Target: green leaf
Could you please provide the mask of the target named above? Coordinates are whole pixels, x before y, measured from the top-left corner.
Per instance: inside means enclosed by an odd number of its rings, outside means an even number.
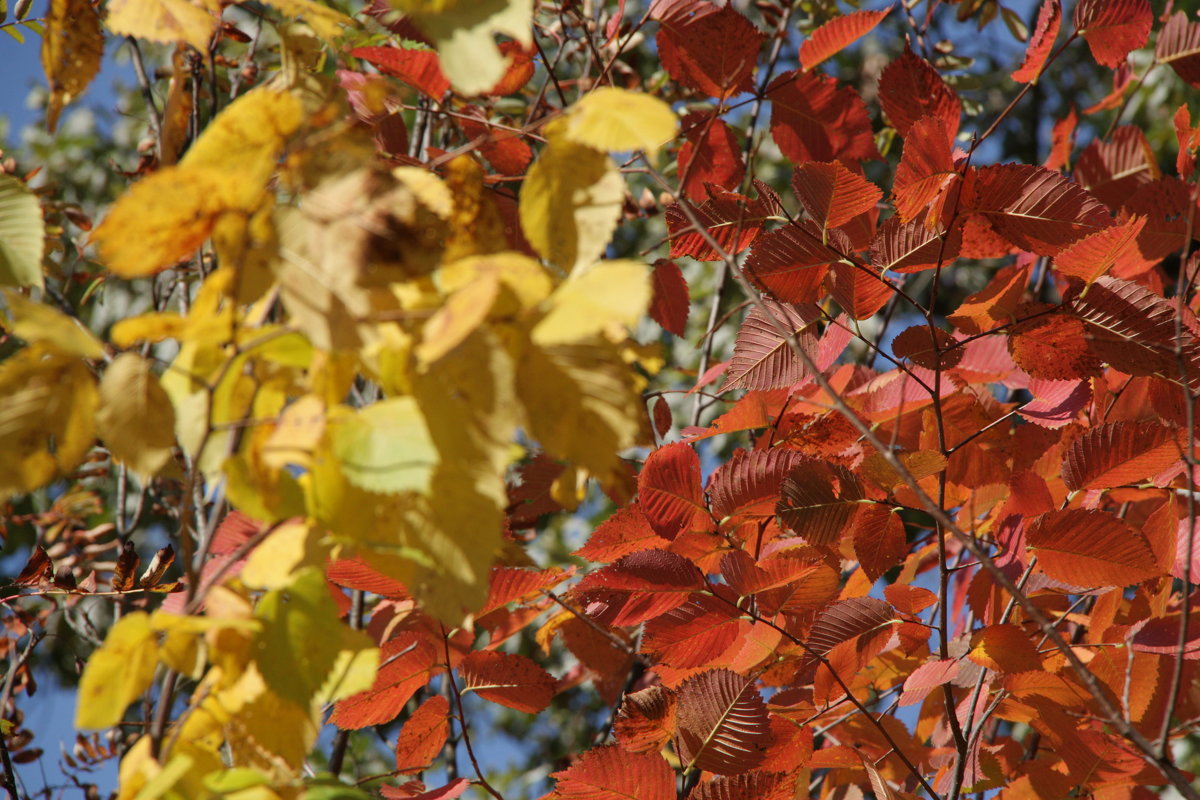
[[[41,263],[44,251],[44,223],[38,199],[24,184],[12,176],[0,175],[0,284],[16,286],[43,286]],[[24,40],[10,28],[3,28],[20,41]]]
[[[414,399],[406,397],[382,401],[349,416],[331,426],[332,445],[346,479],[359,488],[378,493],[392,493],[404,491],[427,492],[434,469],[438,462],[438,454],[430,437],[423,417]]]

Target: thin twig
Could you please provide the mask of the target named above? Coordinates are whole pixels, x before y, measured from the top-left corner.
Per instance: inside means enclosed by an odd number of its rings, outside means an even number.
[[[456,706],[461,736],[479,783],[486,790],[497,800],[504,800],[503,796],[490,784],[484,776],[478,762],[472,746],[465,717],[461,695],[454,678],[449,646],[449,635],[444,626],[442,626],[442,636],[447,670],[446,679],[449,683]]]

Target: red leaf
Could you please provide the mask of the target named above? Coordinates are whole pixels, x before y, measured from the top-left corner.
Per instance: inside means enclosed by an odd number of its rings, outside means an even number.
[[[869,580],[873,582],[901,561],[907,553],[907,544],[904,523],[895,510],[881,505],[871,505],[866,507],[857,515],[853,538],[854,553]]]
[[[837,646],[866,634],[877,632],[891,625],[895,619],[890,604],[872,597],[857,597],[834,602],[821,612],[810,630],[807,645],[813,653],[824,656]]]
[[[694,564],[681,556],[660,550],[649,550],[634,553],[623,557],[613,564],[588,575],[579,583],[577,590],[584,602],[587,613],[607,624],[616,626],[636,624],[660,615],[685,603],[692,593],[703,588],[704,580]]]
[[[802,537],[811,544],[823,546],[835,544],[856,516],[865,497],[862,487],[856,476],[843,466],[827,462],[805,461],[794,467],[782,484],[777,510],[781,525],[794,534]]]
[[[906,224],[897,216],[889,217],[881,226],[871,245],[871,263],[883,273],[890,271],[906,273],[916,272],[936,267],[938,263],[948,264],[957,258],[962,242],[962,229],[956,225],[944,238],[939,232],[928,227],[923,216],[919,216]]]
[[[1053,47],[1061,24],[1062,14],[1061,0],[1045,0],[1040,10],[1033,34],[1030,39],[1024,59],[1020,68],[1013,73],[1011,77],[1015,81],[1023,83],[1036,82]]]
[[[757,60],[758,52],[765,37],[747,18],[730,6],[725,6],[713,13],[684,17],[678,16],[663,20],[657,37],[658,53],[664,67],[675,80],[687,87],[715,98],[722,99],[753,88],[751,78]]]
[[[345,588],[360,590],[395,599],[407,599],[411,596],[403,585],[394,579],[386,576],[359,560],[343,558],[329,563],[326,569],[327,578],[334,583]]]
[[[1155,58],[1160,63],[1169,63],[1179,76],[1193,87],[1200,88],[1200,23],[1190,22],[1183,11],[1176,11],[1158,33],[1155,50]]]
[[[632,753],[659,753],[666,742],[670,739],[675,727],[676,698],[674,692],[661,686],[651,687],[626,695],[613,722],[613,733],[622,749]]]
[[[483,698],[507,707],[530,714],[538,714],[548,706],[557,689],[557,681],[540,666],[524,656],[497,651],[473,651],[464,658],[458,668],[465,690],[473,691]]]
[[[710,196],[709,183],[723,190],[733,190],[740,184],[745,172],[745,166],[740,146],[732,129],[719,117],[697,113],[684,118],[682,127],[687,133],[687,140],[680,148],[677,158],[681,192],[687,198],[698,204]]]
[[[1104,276],[1081,292],[1068,299],[1068,307],[1087,323],[1087,341],[1097,357],[1124,372],[1134,375],[1175,375],[1178,371],[1174,353],[1175,339],[1175,310],[1171,302],[1135,283]],[[1196,342],[1184,325],[1184,354],[1194,351]]]
[[[264,525],[238,510],[233,510],[221,522],[214,533],[210,550],[214,554],[220,555],[232,553],[238,550],[263,529]]]
[[[841,227],[855,217],[873,209],[882,196],[881,190],[861,175],[850,171],[839,160],[825,163],[811,161],[802,165],[793,173],[792,185],[798,200],[821,229]]]
[[[1020,263],[999,269],[984,289],[966,298],[955,312],[947,320],[966,333],[974,335],[993,328],[1002,323],[1010,322],[1024,294],[1029,278],[1029,265]]]
[[[395,750],[397,771],[402,774],[419,772],[428,768],[441,751],[449,733],[449,702],[444,696],[434,695],[424,702],[405,722],[399,734]]]
[[[746,260],[744,270],[754,283],[777,299],[789,303],[814,303],[822,296],[821,286],[830,265],[843,257],[834,250],[822,243],[820,233],[811,231],[805,224],[789,224],[758,239]]]
[[[881,11],[859,11],[832,19],[817,28],[802,44],[800,50],[800,61],[804,71],[808,71],[820,63],[836,54],[875,28],[890,11],[891,7]]]
[[[1124,586],[1161,575],[1153,551],[1145,534],[1123,520],[1102,511],[1085,509],[1069,509],[1049,513],[1035,520],[1026,533],[1026,542],[1038,559],[1038,567],[1050,578],[1072,586],[1087,587]]]
[[[438,649],[423,633],[409,632],[400,635],[384,644],[380,652],[381,665],[371,689],[337,702],[329,722],[343,729],[357,729],[392,722],[402,711],[410,697],[440,671]]]
[[[649,310],[650,316],[666,330],[677,336],[685,336],[686,324],[690,309],[690,298],[688,285],[678,265],[666,259],[655,260],[652,276],[652,298]]]
[[[802,458],[800,454],[785,448],[774,448],[767,450],[736,450],[730,458],[713,472],[707,487],[711,500],[713,516],[720,520],[723,529],[735,528],[744,521],[753,521],[774,516],[781,486],[788,473]]]
[[[1052,139],[1050,151],[1044,164],[1044,168],[1052,170],[1058,170],[1066,167],[1069,163],[1071,150],[1073,145],[1075,131],[1078,119],[1074,106],[1072,106],[1067,116],[1055,122],[1052,131]]]
[[[925,588],[902,584],[892,584],[884,588],[884,594],[888,601],[902,614],[917,614],[937,602],[937,595]]]
[[[1143,132],[1138,128],[1131,126],[1121,126],[1116,129],[1108,141],[1092,140],[1080,155],[1074,170],[1075,180],[1088,191],[1112,208],[1116,209],[1123,205],[1137,189],[1160,178],[1161,173],[1154,154]]]
[[[441,71],[437,52],[433,50],[421,50],[384,46],[372,46],[351,49],[350,55],[367,61],[384,73],[400,79],[435,100],[440,101],[450,86],[449,81]]]
[[[764,392],[750,391],[735,403],[730,410],[714,419],[708,428],[694,427],[685,428],[682,433],[689,438],[685,440],[690,443],[703,439],[735,432],[767,427],[771,422],[770,410],[764,398]]]
[[[764,187],[757,183],[760,188],[759,198],[754,200],[733,192],[717,192],[699,206],[693,206],[693,212],[697,220],[730,256],[739,253],[751,244],[760,234],[766,221],[779,215],[781,210],[776,198],[762,191]],[[693,226],[679,204],[673,204],[666,209],[665,216],[671,243],[670,258],[689,256],[702,261],[716,261],[722,257]]]
[[[922,701],[932,690],[954,679],[959,672],[960,662],[953,659],[932,660],[921,665],[911,672],[905,680],[903,686],[903,693],[899,702],[899,706],[909,706]]]
[[[685,681],[678,689],[676,750],[685,769],[696,768],[722,775],[733,775],[751,770],[761,762],[771,738],[767,709],[755,686],[755,680],[725,669],[716,669],[701,673]]]
[[[650,549],[664,549],[669,545],[669,541],[657,535],[640,507],[636,504],[619,508],[595,529],[584,546],[575,551],[573,555],[597,562],[612,562],[632,553]]]
[[[1200,127],[1192,129],[1190,112],[1185,102],[1177,110],[1173,120],[1177,138],[1178,148],[1176,163],[1176,169],[1179,176],[1185,179],[1190,178],[1194,170],[1195,164],[1195,155],[1193,151],[1200,145]],[[1199,33],[1200,25],[1196,25]]]
[[[1029,390],[1034,399],[1020,408],[1020,416],[1044,428],[1057,429],[1069,424],[1082,409],[1090,402],[1092,397],[1091,384],[1089,378],[1071,381],[1048,381],[1035,379],[1030,381]]]
[[[560,800],[675,800],[675,774],[665,759],[657,753],[631,753],[614,744],[589,749],[568,769],[552,774],[557,782],[552,798]]]
[[[1149,0],[1079,0],[1074,10],[1074,23],[1076,30],[1085,37],[1096,61],[1106,67],[1114,67],[1124,62],[1130,52],[1143,46],[1147,40],[1153,23],[1153,14]]]
[[[738,635],[740,612],[721,599],[707,594],[694,594],[688,602],[646,623],[642,643],[642,652],[655,655],[659,663],[678,668],[688,668],[702,666],[729,647]]]
[[[945,119],[936,116],[922,118],[914,122],[904,142],[903,154],[896,171],[893,186],[894,203],[901,221],[910,222],[931,207],[935,200],[957,175],[951,147],[951,137],[946,134]]]
[[[543,516],[561,510],[562,506],[553,497],[551,493],[554,484],[565,468],[563,464],[542,453],[540,453],[516,469],[515,477],[508,482],[507,493],[508,504],[506,511],[509,525],[514,529],[534,527]]]
[[[840,261],[833,265],[826,279],[833,297],[847,314],[857,320],[864,320],[869,318],[882,308],[892,296],[895,287],[881,275],[876,275],[869,266],[853,265]]]
[[[753,771],[730,776],[721,775],[698,785],[688,797],[688,800],[791,800],[794,796],[795,790],[789,777],[780,772]]]
[[[494,125],[485,120],[469,118],[465,113],[458,119],[464,134],[472,140],[481,139],[478,150],[498,172],[504,175],[524,175],[533,157],[532,151],[519,132]]]
[[[961,104],[955,92],[948,86],[934,67],[907,47],[901,57],[893,61],[884,69],[879,82],[879,97],[884,112],[899,134],[907,138],[915,123],[923,117],[933,117],[942,121],[947,137],[953,137],[958,133],[961,110]]]
[[[809,354],[816,349],[816,337],[811,325],[819,318],[816,306],[793,306],[764,300],[762,304],[754,306],[740,327],[735,341],[734,352],[727,371],[724,388],[771,389],[790,386],[809,374],[802,360],[792,352],[787,338],[780,332],[780,328],[791,333],[798,345]]]
[[[996,231],[1019,248],[1042,255],[1052,256],[1077,240],[1111,224],[1111,217],[1102,204],[1076,184],[1070,182],[1060,174],[1039,167],[1017,164],[1006,164],[981,168],[971,172],[971,186],[963,190],[964,210],[984,215]]]
[[[487,94],[494,96],[504,96],[516,93],[528,83],[535,71],[535,65],[532,59],[537,50],[531,46],[528,50],[516,41],[504,41],[498,45],[501,54],[509,57],[509,63],[504,76]]]
[[[1056,313],[1038,317],[1013,327],[1009,330],[1008,349],[1015,363],[1035,378],[1052,381],[1074,380],[1098,376],[1101,371],[1100,361],[1089,346],[1082,321],[1070,314]]]
[[[771,103],[771,133],[782,154],[792,162],[798,164],[810,161],[830,161],[836,159],[855,161],[879,158],[867,109],[860,96],[850,87],[838,87],[836,79],[814,72],[792,71],[781,75],[769,85],[766,94]]]
[[[1070,491],[1114,488],[1126,484],[1140,483],[1165,470],[1182,458],[1182,444],[1173,428],[1154,422],[1117,421],[1113,423],[1105,423],[1090,429],[1067,449],[1063,462],[1063,479]]]
[[[573,567],[569,570],[553,567],[541,571],[512,567],[497,566],[492,568],[489,580],[489,591],[487,600],[482,608],[476,613],[479,616],[507,605],[509,602],[525,603],[535,599],[541,599],[543,592],[559,584],[573,573]]]
[[[423,782],[417,781],[411,781],[400,787],[382,786],[380,790],[382,797],[398,800],[453,800],[461,796],[471,785],[471,781],[465,778],[457,778],[445,786],[433,790],[425,791]],[[414,786],[414,791],[406,791],[406,787]]]
[[[701,484],[699,457],[689,444],[678,442],[661,447],[649,455],[638,477],[638,502],[655,532],[666,539],[674,539],[679,533],[694,530],[708,530],[712,527]]]
[[[957,346],[958,342],[950,333],[939,328],[931,329],[926,325],[915,325],[906,329],[896,336],[892,343],[893,354],[928,369],[948,369],[957,365],[962,359],[965,353],[965,347]]]
[[[1147,271],[1155,262],[1149,262],[1141,255],[1137,240],[1145,226],[1146,217],[1134,216],[1122,223],[1099,231],[1081,239],[1060,252],[1054,259],[1054,266],[1060,273],[1078,278],[1089,284],[1111,269],[1126,277]]]
[[[53,564],[44,548],[39,545],[32,552],[30,557],[13,583],[19,586],[35,586],[52,581],[54,576]]]

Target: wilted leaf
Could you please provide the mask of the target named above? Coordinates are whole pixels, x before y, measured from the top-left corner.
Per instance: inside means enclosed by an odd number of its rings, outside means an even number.
[[[661,686],[653,686],[625,695],[613,723],[613,734],[622,748],[632,753],[642,753],[657,754],[674,733],[675,727],[676,696],[673,692]]]

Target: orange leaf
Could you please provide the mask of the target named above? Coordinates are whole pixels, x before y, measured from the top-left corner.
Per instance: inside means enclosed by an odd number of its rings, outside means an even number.
[[[550,775],[557,780],[553,797],[557,800],[654,800],[675,800],[675,774],[665,759],[657,753],[630,753],[615,744],[588,749],[570,768]]]
[[[1038,567],[1051,578],[1076,587],[1125,586],[1161,575],[1152,547],[1144,534],[1123,520],[1103,511],[1082,509],[1048,512],[1031,525],[1026,535],[1027,544],[1038,558]]]
[[[530,714],[538,714],[548,706],[557,689],[557,680],[536,663],[524,656],[496,651],[474,651],[466,656],[458,668],[464,684],[464,689],[473,691],[483,698],[507,707]]]
[[[1074,491],[1082,489],[1105,489],[1144,481],[1178,462],[1182,456],[1182,445],[1176,432],[1167,426],[1154,422],[1119,421],[1096,426],[1074,441],[1063,458],[1063,478],[1068,488]]]
[[[613,734],[623,749],[633,753],[658,753],[670,738],[675,728],[676,699],[674,692],[661,686],[653,686],[626,695],[613,724]]]
[[[712,528],[711,518],[708,512],[701,483],[699,457],[689,444],[677,442],[659,448],[649,455],[638,477],[638,502],[655,532],[666,539],[674,539],[679,533],[694,530],[708,530]]]
[[[875,28],[890,11],[890,7],[881,11],[860,11],[834,18],[817,28],[802,44],[800,50],[800,59],[803,70],[807,71],[839,52]]]
[[[958,133],[961,111],[961,104],[954,90],[946,84],[936,69],[925,60],[906,47],[905,52],[884,69],[879,82],[879,95],[882,108],[893,126],[901,136],[908,137],[916,122],[924,117],[933,117],[941,121],[947,136],[952,137]]]
[[[861,175],[852,172],[840,161],[805,163],[794,171],[792,185],[798,200],[821,229],[836,228],[845,224],[855,217],[873,209],[882,196],[882,191]]]
[[[1124,62],[1131,51],[1138,49],[1146,43],[1153,23],[1153,14],[1149,0],[1079,0],[1074,10],[1074,22],[1076,29],[1087,41],[1095,59],[1100,64],[1110,68]]]
[[[1026,633],[1018,626],[1006,623],[989,626],[973,633],[971,639],[971,649],[967,656],[976,664],[998,672],[1017,673],[1042,669],[1042,663],[1034,643]]]
[[[434,695],[424,702],[405,722],[399,734],[395,750],[397,771],[402,774],[418,772],[427,769],[442,750],[449,732],[449,702],[443,695]]]
[[[381,664],[372,689],[338,701],[329,722],[343,729],[358,729],[390,722],[398,716],[411,696],[439,671],[437,647],[424,634],[409,632],[400,635],[384,644],[380,652]]]
[[[904,523],[895,510],[882,505],[870,505],[863,508],[856,517],[853,535],[853,543],[855,555],[867,576],[873,582],[902,560],[907,551]]]
[[[431,98],[440,101],[451,85],[441,70],[437,52],[433,50],[408,49],[386,46],[371,46],[352,49],[349,55],[367,61],[385,73],[401,80],[419,90]]]
[[[790,162],[798,164],[810,161],[828,161],[836,159],[866,160],[879,158],[867,109],[862,99],[852,88],[839,85],[836,79],[816,72],[792,71],[781,75],[768,86],[766,94],[771,103],[771,134],[782,153]]]

